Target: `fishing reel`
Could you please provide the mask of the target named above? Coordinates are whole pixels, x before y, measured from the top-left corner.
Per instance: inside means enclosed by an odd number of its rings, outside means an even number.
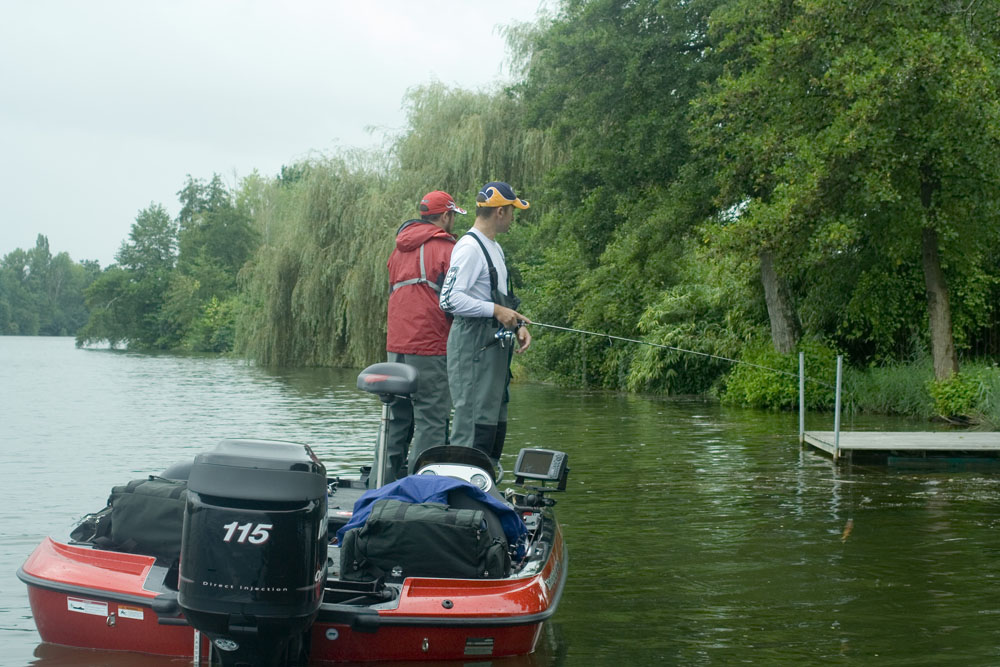
[[[516,332],[501,325],[494,334],[494,338],[500,346],[501,348],[505,348],[508,344],[512,344],[516,342]]]
[[[498,345],[502,348],[506,348],[508,344],[513,345],[517,343],[516,331],[508,329],[501,325],[493,336],[493,340],[479,350],[482,351],[494,345]]]

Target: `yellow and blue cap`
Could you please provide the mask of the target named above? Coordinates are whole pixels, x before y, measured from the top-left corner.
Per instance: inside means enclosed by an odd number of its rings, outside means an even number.
[[[510,185],[504,182],[489,182],[483,186],[477,196],[477,207],[497,207],[511,205],[519,209],[529,209],[530,203],[517,197]]]

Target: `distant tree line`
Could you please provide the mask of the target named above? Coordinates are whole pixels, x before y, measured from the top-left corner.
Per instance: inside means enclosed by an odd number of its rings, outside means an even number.
[[[1000,350],[1000,21],[990,4],[887,0],[847,3],[837,0],[563,0],[553,15],[507,28],[516,83],[502,90],[473,92],[432,84],[414,90],[405,98],[409,126],[375,152],[343,152],[287,166],[273,179],[254,174],[229,191],[218,181],[190,181],[180,193],[182,212],[174,221],[156,204],[141,213],[116,260],[86,291],[90,316],[78,339],[167,349],[234,350],[263,365],[361,366],[384,357],[386,260],[397,224],[414,214],[417,198],[429,189],[445,189],[471,210],[476,189],[486,180],[505,179],[533,203],[503,242],[527,315],[542,322],[643,340],[679,350],[607,342],[605,338],[541,331],[518,371],[564,383],[677,394],[717,391],[749,404],[788,405],[795,392],[773,391],[783,380],[751,366],[733,367],[728,358],[774,367],[793,364],[797,350],[806,351],[809,374],[831,377],[834,354],[843,353],[857,371],[913,363],[943,386],[961,376],[959,362],[995,359]]]
[[[84,291],[100,273],[99,263],[92,261],[75,263],[65,251],[52,257],[47,236],[39,235],[34,248],[27,250],[17,249],[4,256],[0,263],[0,335],[30,335],[63,336],[72,335],[87,321],[88,313],[84,303]]]

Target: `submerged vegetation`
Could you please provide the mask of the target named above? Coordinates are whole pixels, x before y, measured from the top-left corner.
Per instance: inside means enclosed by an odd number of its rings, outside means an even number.
[[[77,333],[80,344],[101,339],[138,348],[234,351],[267,366],[361,366],[383,358],[387,292],[385,264],[397,225],[414,214],[418,197],[431,189],[446,189],[469,211],[477,188],[486,180],[505,179],[533,203],[502,241],[527,315],[536,321],[647,341],[667,349],[537,328],[531,353],[519,358],[518,375],[562,383],[671,394],[711,393],[731,402],[778,409],[797,404],[798,350],[806,352],[809,406],[832,408],[835,356],[844,354],[846,409],[1000,423],[1000,274],[1000,22],[980,3],[703,0],[675,1],[562,0],[555,14],[507,28],[516,82],[501,90],[472,92],[432,83],[407,96],[408,127],[373,153],[344,152],[289,165],[273,178],[252,174],[234,187],[189,178],[181,192],[182,214],[172,221],[157,204],[140,213],[116,260],[86,290],[90,319]]]

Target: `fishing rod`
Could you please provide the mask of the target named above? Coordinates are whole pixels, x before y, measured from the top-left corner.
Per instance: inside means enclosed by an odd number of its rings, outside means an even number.
[[[532,321],[530,325],[567,332],[584,334],[604,338],[643,345],[685,353],[692,354],[736,364],[741,364],[764,370],[799,378],[798,374],[753,363],[712,354],[678,347],[604,333],[596,332]],[[513,337],[513,331],[507,330],[501,327],[503,331],[509,332],[509,336],[498,331],[496,335],[498,339],[502,337]],[[808,377],[805,378],[828,388],[833,386],[820,380]]]

